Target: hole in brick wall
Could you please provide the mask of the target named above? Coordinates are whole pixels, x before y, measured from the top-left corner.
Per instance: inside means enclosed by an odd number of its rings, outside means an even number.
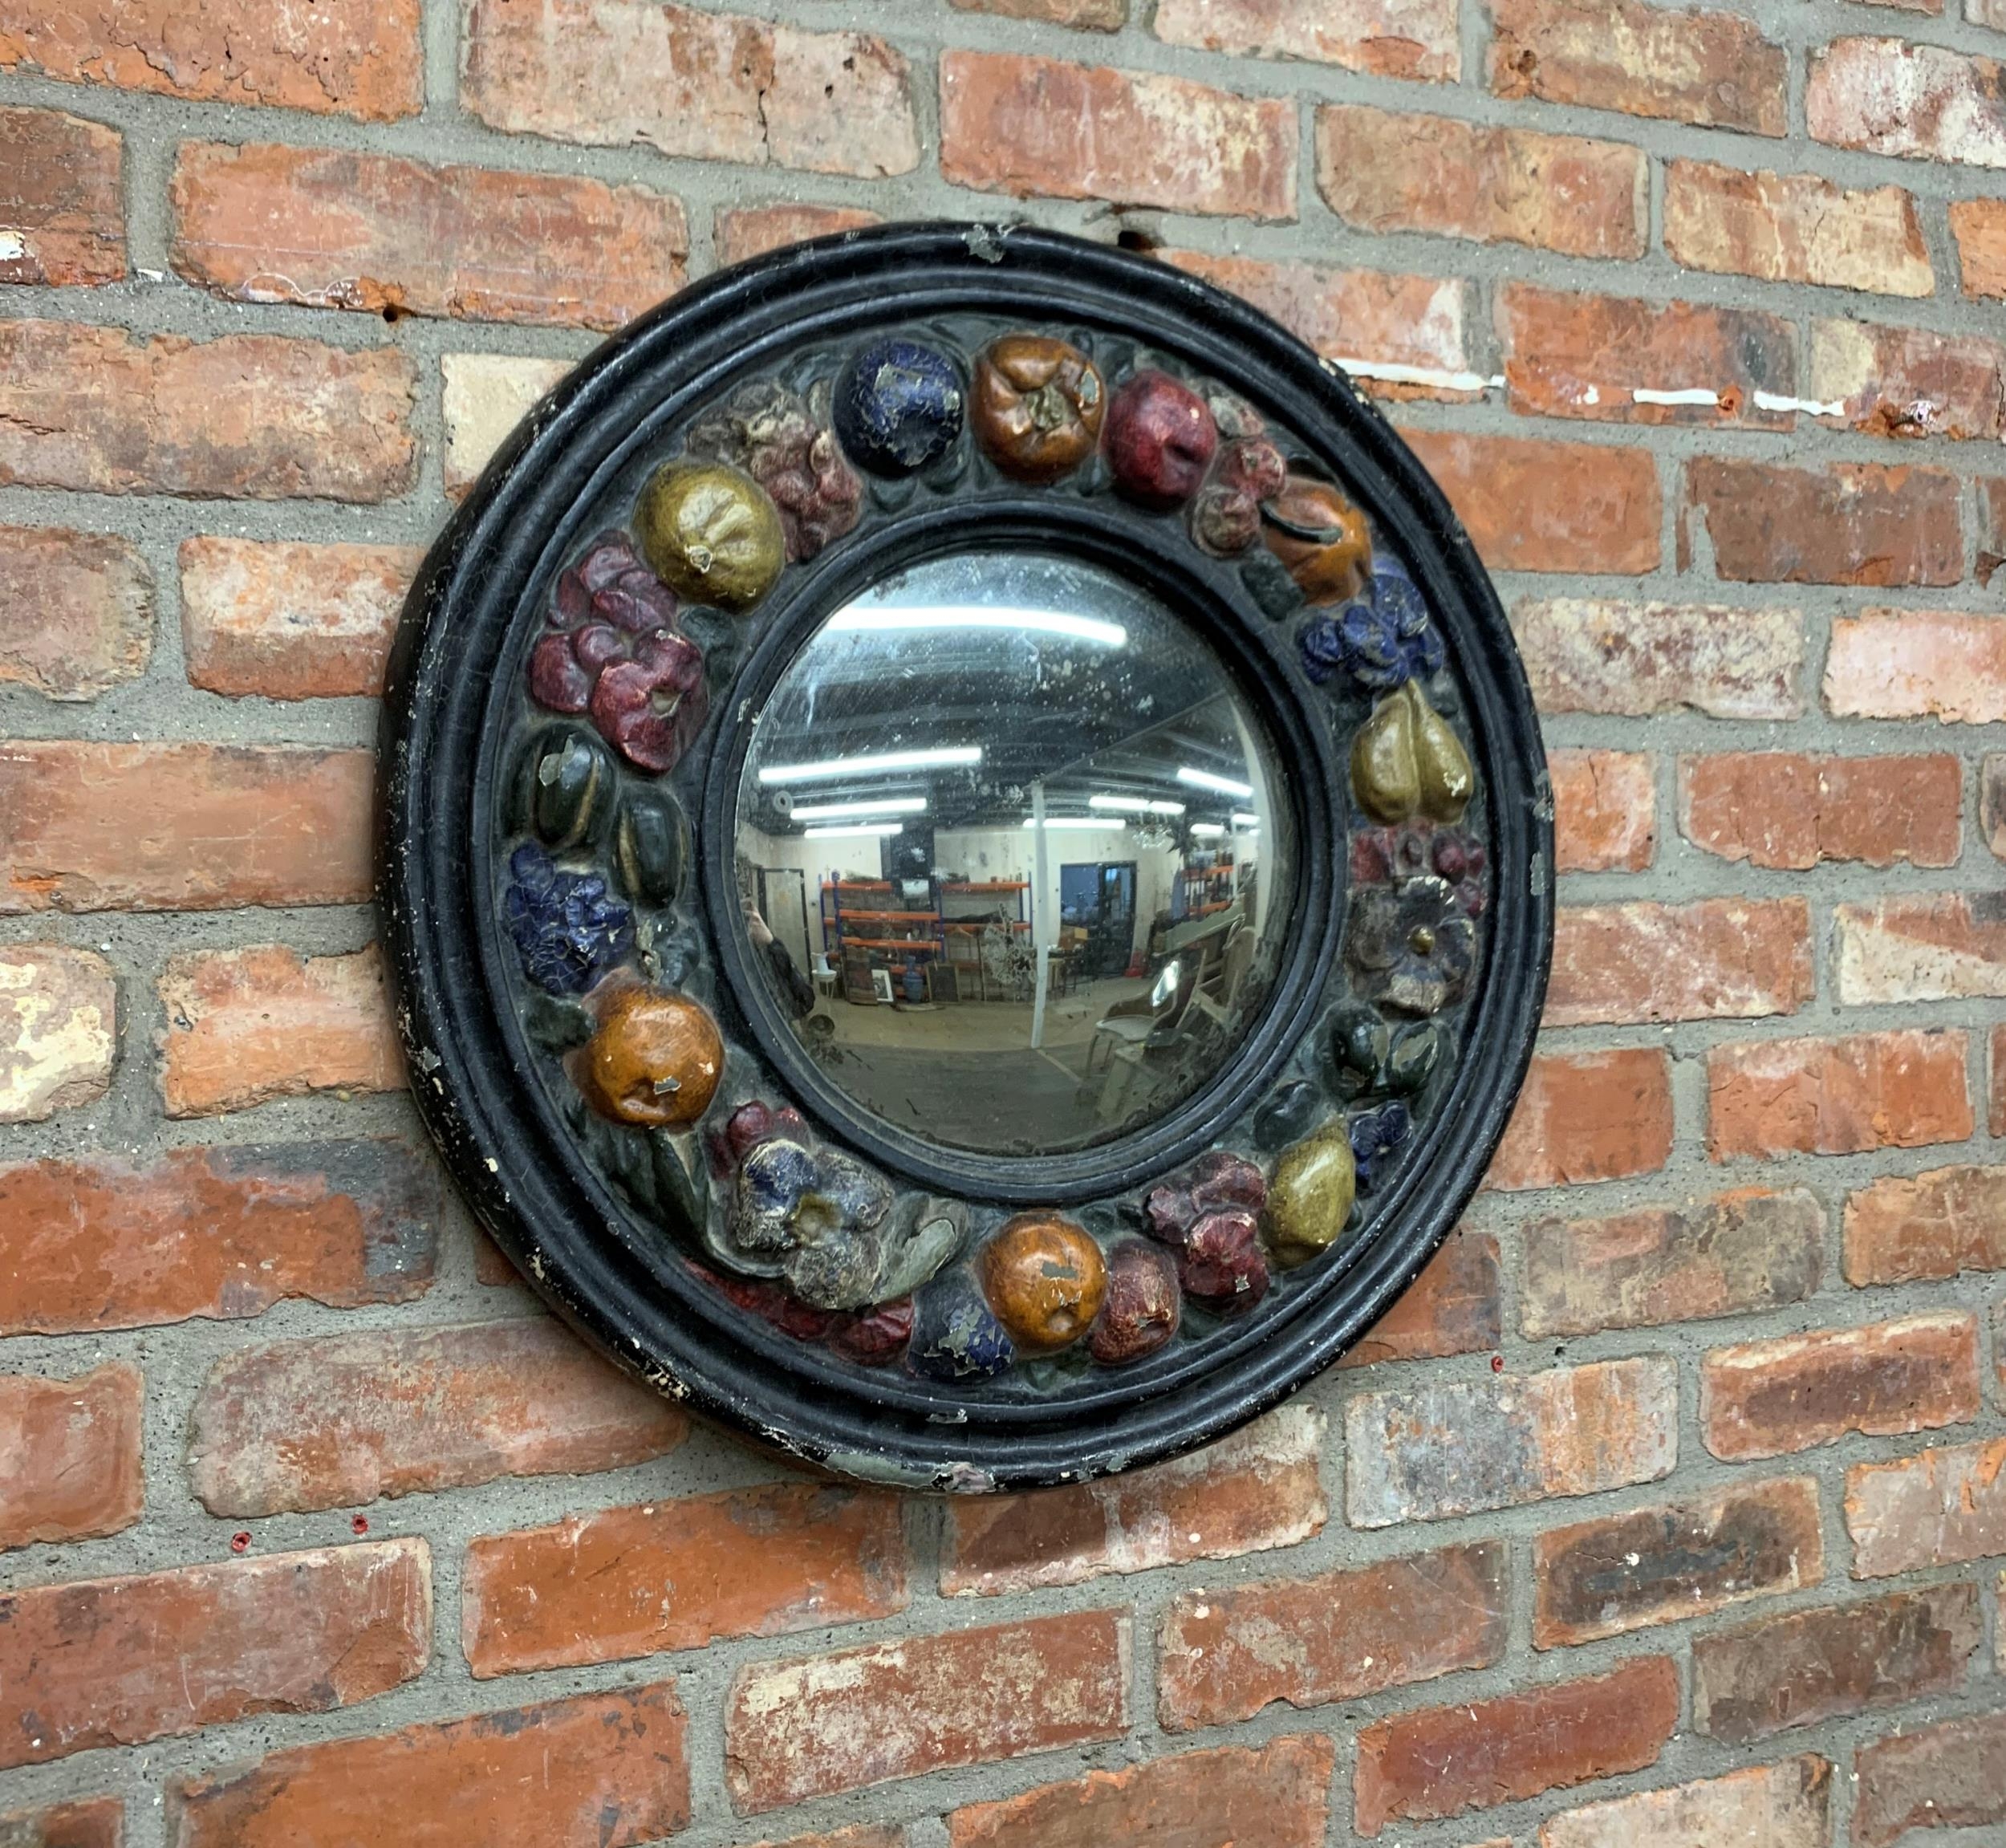
[[[382,311],[382,317],[387,323],[395,324],[404,317],[404,311],[395,304],[386,304]]]
[[[1116,242],[1119,248],[1143,254],[1151,254],[1162,247],[1161,240],[1149,232],[1132,227],[1121,229],[1117,234]]]

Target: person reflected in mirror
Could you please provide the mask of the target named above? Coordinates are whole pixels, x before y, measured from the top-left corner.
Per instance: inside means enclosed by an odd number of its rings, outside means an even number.
[[[814,1012],[818,999],[814,985],[797,965],[786,947],[776,937],[755,904],[748,899],[743,907],[747,931],[756,950],[766,963],[775,994],[794,1021],[802,1022]]]

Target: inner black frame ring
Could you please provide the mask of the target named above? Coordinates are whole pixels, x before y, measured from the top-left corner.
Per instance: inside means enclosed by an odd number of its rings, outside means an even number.
[[[1394,1302],[1453,1227],[1488,1168],[1532,1055],[1553,937],[1552,801],[1536,716],[1504,612],[1461,525],[1415,457],[1340,373],[1249,306],[1163,264],[1052,232],[952,224],[887,227],[798,246],[704,281],[645,317],[571,374],[507,441],[437,541],[416,581],[392,650],[381,725],[378,890],[415,1102],[465,1200],[550,1303],[617,1363],[686,1404],[797,1459],[908,1487],[1002,1489],[1045,1486],[1163,1459],[1213,1439],[1278,1401],[1346,1351]],[[961,311],[1097,327],[1152,344],[1274,406],[1393,537],[1424,588],[1454,651],[1493,817],[1492,948],[1452,1085],[1425,1144],[1377,1204],[1374,1231],[1265,1320],[1164,1380],[1110,1385],[1083,1403],[989,1406],[916,1383],[891,1407],[875,1377],[836,1380],[775,1330],[725,1319],[693,1285],[669,1288],[607,1223],[605,1193],[522,1094],[518,1049],[492,1011],[467,855],[476,808],[485,814],[481,727],[500,646],[525,601],[543,595],[558,554],[583,536],[582,510],[624,455],[792,343]]]
[[[1277,640],[1275,629],[1224,572],[1204,572],[1196,552],[1160,544],[1163,522],[1106,495],[1089,502],[1013,493],[935,507],[873,526],[796,574],[788,603],[774,607],[767,633],[738,671],[707,769],[697,834],[713,943],[746,1023],[800,1103],[849,1147],[926,1186],[984,1204],[1068,1204],[1121,1192],[1154,1179],[1210,1144],[1274,1078],[1314,1020],[1342,933],[1345,863],[1332,849],[1349,831],[1341,768],[1334,758],[1327,725],[1308,704],[1314,692]],[[1301,866],[1288,926],[1288,955],[1257,1021],[1210,1081],[1164,1117],[1140,1130],[1065,1156],[1003,1156],[956,1150],[924,1141],[859,1106],[807,1058],[744,952],[733,868],[737,800],[745,760],[766,699],[820,624],[855,595],[915,563],[1013,543],[1107,567],[1159,599],[1221,657],[1282,748]]]

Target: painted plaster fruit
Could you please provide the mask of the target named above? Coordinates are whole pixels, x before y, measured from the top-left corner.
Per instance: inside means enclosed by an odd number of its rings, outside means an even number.
[[[1269,1186],[1265,1215],[1268,1243],[1277,1261],[1286,1269],[1306,1262],[1330,1248],[1344,1230],[1356,1194],[1356,1173],[1354,1152],[1346,1124],[1337,1120],[1285,1151],[1278,1157]]]
[[[1474,774],[1468,757],[1452,730],[1411,679],[1381,701],[1354,737],[1351,757],[1352,782],[1360,803],[1376,820],[1390,825],[1420,815],[1442,824],[1459,822],[1475,793]]]
[[[991,1309],[1017,1346],[1030,1353],[1049,1352],[1066,1346],[1086,1333],[1101,1310],[1107,1287],[1107,1268],[1098,1244],[1082,1228],[1058,1216],[1025,1212],[1006,1221],[979,1255],[978,1269],[983,1293]]]
[[[732,464],[742,469],[769,493],[778,511],[790,562],[806,561],[855,526],[862,512],[863,485],[843,458],[830,424],[830,388],[825,382],[806,396],[769,379],[744,386],[720,411],[692,429],[686,446],[690,456]]]
[[[534,736],[520,765],[515,820],[554,853],[566,852],[600,839],[612,808],[618,774],[610,755],[593,730],[572,723],[546,726]]]
[[[690,844],[688,825],[679,802],[664,789],[636,791],[621,800],[612,839],[615,863],[627,893],[639,902],[660,906],[672,905],[680,896],[689,860]]]
[[[1015,1362],[1015,1350],[1010,1336],[987,1305],[973,1279],[962,1269],[938,1277],[917,1296],[906,1362],[908,1370],[922,1378],[946,1383],[976,1383],[1006,1371]]]
[[[1092,455],[1098,441],[1107,406],[1101,376],[1085,355],[1066,342],[1040,336],[1013,334],[994,341],[976,362],[972,395],[972,424],[978,441],[1001,471],[1021,481],[1048,484],[1072,472]]]
[[[844,451],[853,461],[873,474],[894,477],[915,473],[943,457],[959,438],[966,413],[966,396],[957,367],[947,355],[917,341],[896,337],[873,342],[852,355],[836,379],[832,407],[835,432]]]
[[[677,1127],[696,1122],[708,1108],[723,1071],[723,1042],[713,1019],[701,1005],[678,993],[636,985],[613,993],[599,1009],[599,1026],[577,1057],[575,1075],[580,1091],[596,1111],[614,1121],[647,1127]]]
[[[1291,476],[1280,493],[1265,503],[1262,517],[1269,548],[1284,566],[1310,605],[1342,603],[1358,595],[1369,582],[1371,563],[1370,532],[1364,514],[1331,484],[1301,476]]]
[[[1094,1359],[1108,1367],[1129,1364],[1159,1350],[1176,1334],[1181,1315],[1181,1300],[1176,1261],[1168,1251],[1132,1237],[1117,1243],[1107,1256],[1107,1286],[1102,1308],[1088,1336],[1087,1347]]]
[[[1163,372],[1148,368],[1135,373],[1114,392],[1107,411],[1105,450],[1115,483],[1123,494],[1146,506],[1167,510],[1188,501],[1202,484],[1217,446],[1217,430],[1211,410],[1197,394]]]
[[[643,490],[636,514],[640,545],[648,566],[670,588],[690,602],[740,613],[757,603],[770,591],[785,563],[785,537],[778,510],[764,489],[743,471],[724,464],[676,462],[657,469]]]
[[[1271,1281],[1269,1268],[1258,1238],[1258,1222],[1253,1212],[1244,1207],[1226,1207],[1203,1212],[1193,1221],[1179,1257],[1180,1280],[1186,1296],[1220,1317],[1233,1316],[1250,1311],[1265,1296]]]
[[[1261,534],[1261,504],[1281,491],[1287,478],[1286,463],[1279,449],[1265,437],[1243,437],[1224,445],[1211,475],[1193,504],[1191,524],[1193,539],[1204,549],[1218,556],[1234,556],[1248,550]]]

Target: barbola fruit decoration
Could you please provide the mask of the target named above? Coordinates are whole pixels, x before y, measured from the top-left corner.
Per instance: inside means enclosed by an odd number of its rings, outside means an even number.
[[[500,913],[530,991],[523,1016],[584,1113],[571,1119],[637,1211],[683,1242],[685,1271],[723,1301],[840,1362],[971,1391],[1006,1379],[1049,1392],[1082,1367],[1126,1368],[1236,1324],[1358,1237],[1365,1201],[1398,1175],[1456,1058],[1455,1015],[1480,980],[1488,883],[1482,802],[1440,632],[1407,565],[1377,547],[1366,514],[1230,391],[1111,343],[1112,361],[1050,334],[1001,328],[964,352],[937,334],[872,339],[810,380],[752,380],[690,424],[681,453],[648,473],[623,526],[599,532],[559,576],[526,672],[530,712],[558,716],[527,731],[500,813],[510,843]],[[1010,1213],[903,1189],[857,1157],[822,1143],[726,1040],[706,1002],[682,989],[690,827],[672,785],[712,709],[700,635],[754,620],[785,571],[841,543],[877,506],[862,480],[928,485],[943,495],[982,491],[969,441],[999,484],[1113,493],[1155,513],[1292,633],[1302,672],[1350,733],[1350,782],[1362,818],[1341,847],[1350,869],[1344,995],[1297,1063],[1249,1108],[1244,1152],[1219,1148],[1159,1183],[1074,1220],[1045,1209]]]

